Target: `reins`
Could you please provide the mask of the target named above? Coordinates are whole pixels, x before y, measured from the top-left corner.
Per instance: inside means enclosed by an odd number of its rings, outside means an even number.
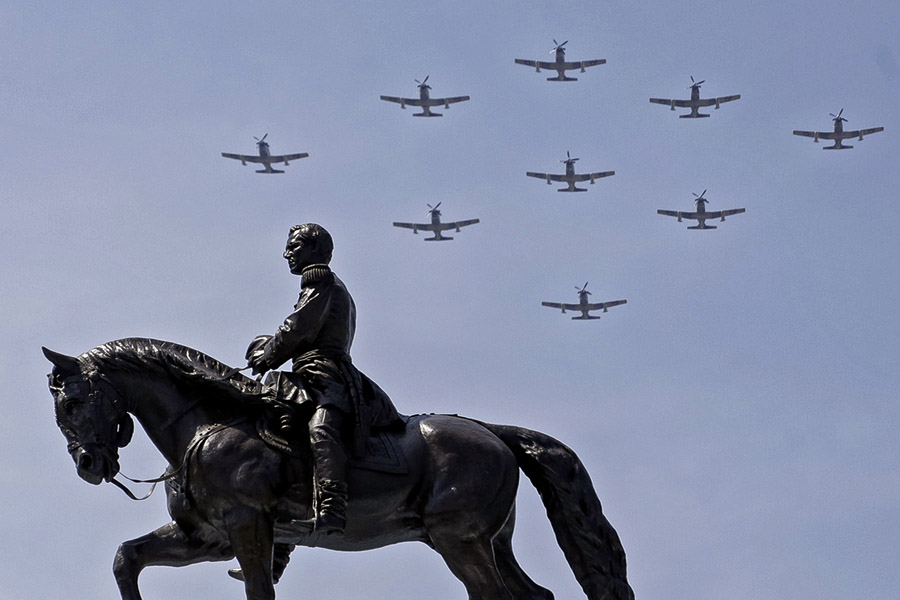
[[[161,476],[151,479],[133,479],[121,473],[119,473],[123,478],[133,483],[144,484],[152,484],[151,488],[143,497],[137,497],[126,485],[114,478],[108,481],[121,490],[131,499],[137,501],[142,501],[148,499],[154,492],[158,483],[173,479],[173,478],[184,470],[191,456],[203,442],[212,435],[245,421],[243,417],[227,423],[211,426],[206,430],[199,433],[193,438],[186,449],[181,462],[178,467],[172,470],[167,468]]]

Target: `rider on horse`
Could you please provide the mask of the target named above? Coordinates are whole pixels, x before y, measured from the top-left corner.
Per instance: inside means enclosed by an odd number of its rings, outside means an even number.
[[[321,534],[342,532],[345,526],[348,491],[346,480],[347,460],[345,437],[351,432],[354,441],[353,450],[361,454],[369,429],[398,423],[400,418],[389,397],[373,382],[353,366],[349,354],[355,330],[356,310],[353,300],[344,284],[327,266],[332,257],[333,243],[330,234],[318,224],[304,224],[291,227],[283,257],[288,261],[291,273],[301,277],[300,296],[293,310],[273,336],[257,336],[247,350],[248,365],[259,375],[277,367],[292,358],[292,373],[272,372],[266,380],[268,401],[279,414],[282,433],[290,436],[298,409],[310,401],[315,408],[308,423],[309,436],[316,480],[315,518],[306,524]]]

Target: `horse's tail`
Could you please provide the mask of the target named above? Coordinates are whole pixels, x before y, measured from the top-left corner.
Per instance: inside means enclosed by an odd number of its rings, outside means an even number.
[[[615,530],[602,513],[602,507],[585,467],[575,453],[562,443],[546,434],[518,427],[483,423],[485,427],[500,438],[513,451],[519,466],[539,492],[558,542],[577,580],[590,600],[634,600],[634,594],[626,579],[626,561],[624,549]]]

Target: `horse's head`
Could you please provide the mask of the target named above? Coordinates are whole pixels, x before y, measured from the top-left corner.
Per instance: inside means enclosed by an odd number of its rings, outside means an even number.
[[[42,348],[44,355],[55,365],[49,377],[49,386],[54,398],[57,423],[68,443],[68,450],[75,463],[79,476],[93,485],[112,480],[119,471],[118,448],[123,447],[129,443],[134,429],[133,421],[112,385],[97,369],[79,359]]]

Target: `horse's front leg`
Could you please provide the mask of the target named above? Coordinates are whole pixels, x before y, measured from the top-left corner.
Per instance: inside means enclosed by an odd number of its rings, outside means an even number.
[[[186,535],[176,523],[173,521],[152,532],[138,538],[124,542],[119,547],[114,561],[113,570],[123,600],[142,600],[137,583],[139,574],[145,567],[154,565],[181,566],[202,562],[228,560],[233,557],[226,543],[212,543],[195,540]]]
[[[273,577],[274,524],[272,519],[262,511],[249,507],[234,507],[225,516],[225,525],[232,550],[240,565],[245,585],[246,600],[274,600],[275,596]]]

